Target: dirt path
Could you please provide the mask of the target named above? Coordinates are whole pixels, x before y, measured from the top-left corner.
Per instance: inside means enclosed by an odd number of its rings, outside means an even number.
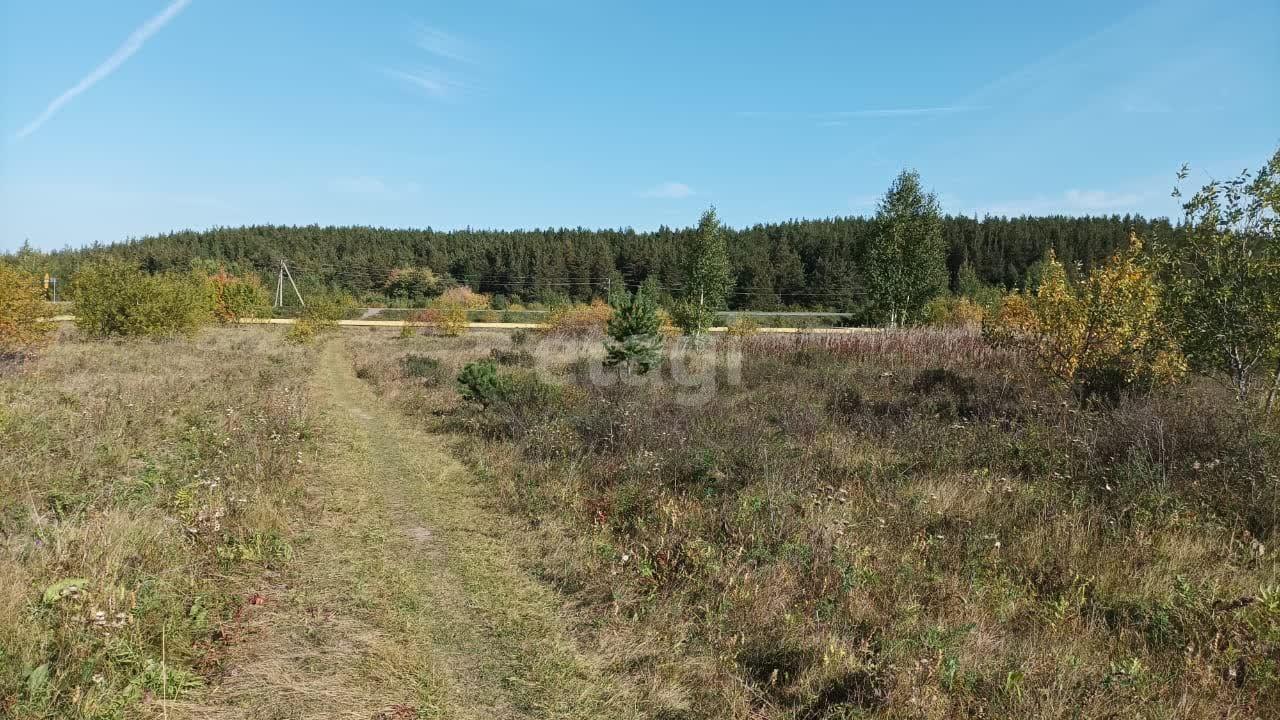
[[[492,515],[478,500],[482,490],[445,448],[441,438],[422,431],[379,402],[365,384],[355,378],[339,341],[326,345],[313,384],[314,397],[331,421],[330,436],[349,440],[325,451],[325,466],[314,480],[315,527],[300,540],[288,574],[262,590],[266,604],[248,609],[248,635],[229,663],[235,670],[197,707],[186,708],[190,717],[281,718],[629,718],[639,714],[631,703],[579,654],[562,629],[556,596],[524,573]]]

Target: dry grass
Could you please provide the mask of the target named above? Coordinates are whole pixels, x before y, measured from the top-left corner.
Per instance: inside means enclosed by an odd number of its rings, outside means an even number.
[[[1280,597],[1276,543],[1280,435],[1245,418],[1209,383],[1084,413],[967,333],[912,332],[805,338],[748,337],[739,385],[721,371],[705,405],[686,405],[669,365],[655,384],[593,386],[598,340],[540,338],[517,348],[504,333],[398,339],[392,331],[345,334],[357,372],[380,397],[353,383],[334,348],[291,347],[271,328],[214,331],[180,342],[81,342],[64,337],[35,362],[0,375],[0,713],[7,717],[370,717],[383,705],[430,717],[616,716],[638,711],[661,718],[1270,717],[1280,712]],[[452,380],[465,362],[493,357],[523,390],[485,412],[461,404]],[[466,473],[423,428],[453,432],[472,469]],[[514,568],[518,557],[562,592],[566,606]],[[563,618],[577,622],[578,646],[559,631]],[[319,387],[303,388],[321,351]],[[318,396],[330,418],[321,424],[309,399]],[[507,511],[506,523],[484,511],[488,502]],[[245,606],[254,590],[267,602]]]
[[[441,445],[441,438],[426,433],[378,402],[352,374],[350,363],[336,343],[322,348],[311,391],[332,441],[319,450],[322,460],[308,493],[310,525],[288,570],[262,590],[268,601],[254,613],[254,640],[234,655],[235,670],[204,703],[183,708],[188,716],[203,718],[346,718],[401,717],[476,719],[539,717],[589,720],[635,716],[624,690],[614,686],[563,636],[556,597],[519,570],[502,518],[481,509],[485,491]]]
[[[4,481],[0,521],[0,707],[6,717],[129,717],[162,712],[166,703],[221,675],[221,651],[241,602],[241,580],[278,565],[291,554],[286,532],[311,420],[298,379],[309,371],[305,351],[284,346],[268,329],[208,332],[197,339],[167,342],[83,342],[65,336],[25,370],[0,376],[0,474]]]
[[[1253,718],[1280,714],[1280,600],[1276,543],[1280,435],[1243,418],[1217,388],[1201,384],[1091,412],[1079,411],[1060,393],[1032,381],[1010,355],[989,350],[970,332],[911,332],[794,339],[759,336],[747,339],[741,386],[721,386],[706,406],[681,406],[671,385],[592,387],[581,370],[589,345],[535,360],[561,389],[481,412],[459,405],[450,377],[464,363],[507,349],[507,339],[494,335],[401,342],[376,333],[353,338],[358,371],[385,399],[433,426],[467,432],[460,446],[503,504],[538,538],[529,559],[589,615],[584,634],[646,693],[643,703],[655,717],[830,718],[844,717]],[[434,381],[406,376],[398,358],[409,352],[430,356],[441,364]]]
[[[746,342],[745,351],[759,356],[776,355],[789,356],[796,352],[827,353],[844,361],[873,364],[883,367],[898,365],[910,367],[944,367],[962,369],[997,370],[1015,365],[1013,353],[994,348],[984,341],[980,334],[971,329],[948,329],[914,328],[908,329],[835,334],[754,335]]]

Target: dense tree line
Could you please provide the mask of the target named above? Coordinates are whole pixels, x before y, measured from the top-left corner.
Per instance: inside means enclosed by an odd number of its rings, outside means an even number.
[[[614,282],[636,288],[646,279],[661,292],[678,296],[687,275],[683,254],[697,229],[661,227],[655,231],[567,229],[519,230],[402,230],[371,227],[251,226],[168,233],[115,244],[27,257],[32,270],[68,277],[87,259],[107,255],[122,258],[152,272],[190,268],[194,261],[225,263],[232,272],[257,271],[273,283],[280,259],[287,258],[300,284],[344,290],[366,299],[383,293],[394,268],[425,267],[483,292],[525,301],[603,297]],[[755,225],[744,229],[725,229],[733,280],[726,303],[734,309],[822,308],[861,313],[867,309],[868,249],[876,232],[873,218],[842,217]],[[983,218],[943,217],[941,231],[952,288],[957,286],[960,268],[967,262],[985,283],[1018,289],[1050,249],[1073,273],[1078,264],[1086,270],[1125,245],[1131,228],[1141,236],[1171,234],[1169,222],[1133,216]]]

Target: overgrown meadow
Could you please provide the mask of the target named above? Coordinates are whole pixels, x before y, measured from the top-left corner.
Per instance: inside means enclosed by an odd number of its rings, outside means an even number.
[[[357,373],[384,397],[432,428],[449,431],[501,505],[532,534],[529,561],[584,612],[583,640],[641,689],[654,718],[1014,717],[1019,718],[1264,718],[1280,714],[1280,579],[1275,551],[1280,479],[1280,433],[1232,401],[1230,390],[1205,379],[1088,410],[973,332],[917,330],[832,336],[756,336],[720,341],[705,352],[705,371],[718,380],[702,404],[685,403],[689,390],[664,366],[657,382],[601,384],[590,370],[601,354],[598,338],[552,345],[536,337],[477,333],[461,338],[349,336]],[[505,391],[483,409],[460,399],[454,378],[465,364],[486,357],[496,362]],[[742,353],[737,383],[722,364],[729,341]]]
[[[0,374],[0,475],[4,488],[0,520],[0,716],[23,718],[128,718],[163,714],[164,702],[185,695],[221,674],[224,648],[239,641],[236,620],[244,602],[242,577],[256,576],[288,559],[291,551],[286,532],[290,509],[300,494],[303,454],[313,424],[303,391],[310,364],[309,352],[283,342],[278,332],[240,327],[162,343],[143,340],[87,341],[68,332],[20,372],[12,366]]]

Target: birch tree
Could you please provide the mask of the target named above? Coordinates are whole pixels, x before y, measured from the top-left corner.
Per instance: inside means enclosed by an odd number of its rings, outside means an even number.
[[[1272,384],[1265,403],[1268,412],[1274,405],[1280,382],[1280,237],[1280,149],[1255,173],[1245,171],[1226,181],[1211,181],[1184,202],[1184,223],[1181,231],[1166,239],[1159,249],[1175,323],[1192,364],[1200,370],[1225,372],[1239,401],[1247,400],[1259,374],[1265,373]],[[1178,175],[1180,184],[1189,174],[1185,165]],[[1174,197],[1182,197],[1180,190],[1175,188]]]
[[[947,287],[946,252],[938,203],[935,194],[923,190],[917,171],[903,171],[894,181],[879,204],[875,220],[876,232],[867,250],[866,261],[866,275],[872,310],[880,321],[891,327],[910,324],[919,318],[924,307]]]

